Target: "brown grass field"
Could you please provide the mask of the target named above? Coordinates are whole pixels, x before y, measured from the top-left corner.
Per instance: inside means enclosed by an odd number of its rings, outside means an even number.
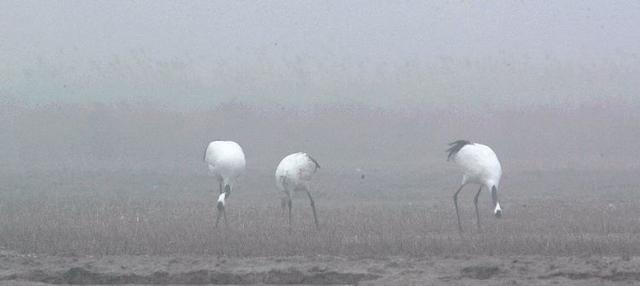
[[[505,212],[502,220],[491,217],[489,193],[483,193],[480,202],[483,230],[476,230],[472,199],[475,188],[470,187],[461,193],[461,214],[465,231],[461,236],[456,229],[452,195],[459,181],[459,175],[448,168],[440,172],[369,170],[364,180],[354,172],[335,172],[323,169],[313,181],[321,228],[315,230],[308,201],[304,195],[293,199],[294,227],[290,234],[270,170],[249,170],[232,195],[228,204],[229,227],[213,228],[215,217],[213,179],[203,174],[137,172],[40,172],[4,175],[0,216],[0,245],[5,250],[0,260],[6,270],[0,279],[17,283],[46,282],[50,283],[231,284],[263,283],[270,284],[352,284],[362,283],[387,284],[420,284],[427,281],[437,284],[532,282],[550,283],[554,281],[576,285],[640,281],[640,221],[640,178],[635,170],[594,171],[590,170],[517,171],[504,175],[500,197]],[[188,275],[171,266],[172,256],[183,269],[215,271]],[[143,272],[140,260],[153,261]],[[98,270],[104,270],[113,275],[108,277]],[[185,260],[195,260],[190,268]],[[127,268],[135,263],[139,269]],[[313,276],[316,270],[325,274]],[[227,272],[219,272],[225,264]]]

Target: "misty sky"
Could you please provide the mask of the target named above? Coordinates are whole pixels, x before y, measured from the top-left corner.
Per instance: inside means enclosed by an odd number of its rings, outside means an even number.
[[[349,103],[383,106],[439,106],[471,104],[501,106],[539,104],[579,104],[611,99],[639,105],[640,75],[640,1],[449,1],[445,2],[407,1],[135,1],[21,1],[5,0],[0,2],[0,94],[32,103],[54,102],[141,101],[167,106],[201,107],[232,99],[254,104],[294,105]]]

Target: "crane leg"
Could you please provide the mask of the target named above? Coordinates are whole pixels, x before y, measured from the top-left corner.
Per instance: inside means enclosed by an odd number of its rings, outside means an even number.
[[[225,199],[229,199],[230,197],[231,188],[230,185],[225,185],[224,187],[224,191],[226,194]]]
[[[478,206],[478,199],[482,189],[482,187],[481,185],[477,192],[474,198],[474,202],[476,215],[477,219],[477,226],[479,230],[481,229],[479,213]]]
[[[291,196],[287,191],[286,196],[287,194],[287,198],[288,216],[289,231],[291,234],[292,224],[292,203]]]
[[[461,185],[457,191],[454,194],[453,198],[456,211],[457,219],[459,230],[461,232],[463,231],[462,228],[459,215],[458,200],[458,195],[465,185]]]
[[[314,219],[314,223],[315,221],[316,228],[319,228],[319,224],[318,222],[316,210],[314,200],[312,197],[312,196],[309,191],[310,190],[306,190],[306,192],[310,200],[310,204],[312,208]]]
[[[225,226],[226,227],[228,227],[228,223],[226,214],[226,210],[224,209],[223,208],[222,212],[224,220]]]
[[[217,228],[219,223],[221,214],[221,210],[218,210],[217,215],[216,221],[215,228]]]

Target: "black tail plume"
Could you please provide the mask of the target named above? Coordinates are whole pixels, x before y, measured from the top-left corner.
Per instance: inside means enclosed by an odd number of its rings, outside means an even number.
[[[455,154],[457,154],[465,145],[472,144],[470,141],[464,140],[458,140],[447,144],[451,147],[444,151],[449,153],[447,159],[447,161],[450,161]]]
[[[314,158],[307,154],[306,154],[309,159],[314,163],[317,168],[320,168],[320,166],[318,162]]]

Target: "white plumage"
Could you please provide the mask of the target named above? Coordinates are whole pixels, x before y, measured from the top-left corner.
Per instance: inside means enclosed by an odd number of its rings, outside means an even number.
[[[218,217],[216,221],[216,227],[218,224],[221,212],[224,217],[226,222],[226,214],[225,210],[226,200],[230,198],[230,194],[236,183],[238,177],[244,173],[246,164],[244,153],[240,145],[232,141],[213,141],[207,147],[204,154],[204,161],[207,162],[210,173],[215,177],[218,182],[220,195],[218,199]]]
[[[473,183],[498,187],[502,173],[501,165],[494,151],[489,147],[482,144],[474,143],[466,145],[461,149],[457,153],[454,157],[454,161],[463,172],[463,180],[462,184]]]
[[[246,164],[243,150],[236,142],[230,141],[213,141],[208,146],[205,152],[204,160],[206,161],[211,174],[215,176],[218,181],[224,186],[228,186],[232,188],[236,182],[237,178],[244,173]]]
[[[317,170],[320,166],[315,159],[305,153],[300,152],[298,153],[290,154],[281,160],[275,172],[276,184],[280,190],[285,193],[289,212],[289,224],[291,227],[291,209],[292,205],[291,198],[293,192],[297,192],[304,191],[308,195],[313,212],[316,227],[319,226],[314,201],[310,193],[310,182]]]
[[[461,185],[454,195],[454,203],[458,220],[458,224],[460,231],[462,231],[457,202],[457,196],[464,186],[471,184],[481,185],[475,196],[474,201],[477,218],[477,225],[480,229],[480,219],[478,209],[478,197],[483,187],[485,187],[491,191],[493,202],[493,212],[496,217],[502,217],[502,210],[499,203],[497,193],[499,186],[502,173],[501,165],[494,151],[489,147],[485,145],[464,140],[459,140],[449,144],[450,148],[446,151],[449,152],[448,160],[453,160],[463,173],[463,177]]]

